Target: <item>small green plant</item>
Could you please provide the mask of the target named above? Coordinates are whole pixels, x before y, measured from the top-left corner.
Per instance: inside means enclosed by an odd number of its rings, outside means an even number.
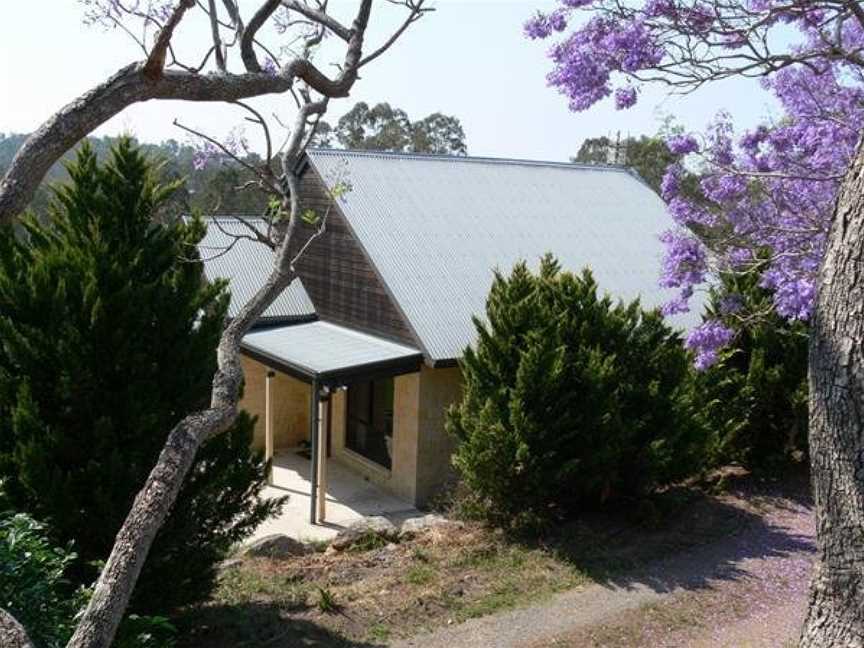
[[[70,547],[55,547],[49,540],[48,528],[24,513],[0,512],[0,604],[25,627],[32,641],[42,648],[52,648],[65,645],[74,628],[73,620],[77,612],[86,602],[88,593],[70,583],[65,574],[76,558]]]
[[[384,642],[388,641],[392,632],[389,627],[382,623],[378,623],[371,626],[368,631],[368,638],[373,641]]]
[[[336,600],[335,594],[328,588],[318,586],[318,599],[316,604],[319,611],[326,614],[335,613],[339,611],[340,607]]]
[[[363,552],[375,550],[383,548],[388,544],[388,540],[379,534],[371,530],[363,533],[351,546],[351,550],[357,552]]]
[[[406,579],[410,584],[417,585],[424,585],[432,581],[435,575],[435,571],[432,567],[426,564],[419,564],[411,567],[406,574]]]
[[[429,563],[431,559],[430,555],[423,549],[419,547],[415,547],[412,551],[412,558],[417,561],[423,563]]]

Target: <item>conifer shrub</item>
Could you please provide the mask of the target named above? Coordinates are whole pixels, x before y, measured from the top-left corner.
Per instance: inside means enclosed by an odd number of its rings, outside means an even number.
[[[709,459],[715,465],[738,463],[755,472],[776,472],[792,465],[807,463],[808,397],[807,375],[808,353],[808,328],[805,322],[786,320],[776,315],[771,292],[759,286],[759,274],[723,274],[719,285],[711,290],[704,318],[720,321],[735,334],[732,342],[722,351],[719,361],[698,376],[698,391],[712,426],[712,440],[709,450]]]
[[[677,333],[667,326],[658,312],[643,310],[638,301],[617,304],[607,295],[599,295],[597,285],[588,269],[577,275],[561,271],[556,260],[548,255],[535,275],[521,262],[508,275],[496,274],[486,305],[486,320],[474,319],[478,335],[476,346],[466,349],[462,364],[464,384],[463,399],[448,411],[448,428],[458,441],[453,461],[465,485],[486,516],[510,524],[550,520],[617,499],[642,496],[658,486],[684,477],[699,470],[706,439],[705,423],[695,406],[690,360]]]
[[[206,229],[200,220],[158,225],[152,218],[178,185],[160,185],[158,169],[127,140],[122,140],[102,165],[86,144],[69,168],[71,183],[56,189],[47,222],[25,217],[22,230],[0,229],[0,478],[11,506],[48,522],[58,545],[74,544],[78,557],[71,572],[80,584],[89,585],[96,574],[95,563],[106,559],[135,496],[154,465],[171,428],[189,412],[208,406],[210,385],[216,365],[215,351],[225,320],[229,298],[224,283],[206,283],[196,249]],[[133,596],[132,612],[157,615],[206,597],[214,582],[216,565],[230,548],[276,511],[281,502],[260,499],[266,469],[262,456],[250,449],[254,421],[242,413],[233,427],[203,444],[169,517],[156,538]]]

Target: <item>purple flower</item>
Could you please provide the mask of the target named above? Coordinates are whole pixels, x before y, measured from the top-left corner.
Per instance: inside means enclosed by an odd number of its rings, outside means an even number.
[[[708,320],[690,332],[685,341],[685,346],[695,352],[694,366],[699,370],[704,370],[716,363],[719,358],[719,350],[728,344],[734,337],[734,332],[717,320]]]
[[[661,181],[661,197],[668,202],[679,195],[680,188],[680,182],[682,171],[680,165],[674,164],[668,167]]]
[[[193,167],[196,171],[201,171],[207,166],[211,159],[217,155],[218,151],[216,147],[211,142],[205,142],[202,146],[198,147],[193,157],[192,163]]]
[[[637,90],[633,87],[630,86],[626,87],[615,89],[615,104],[617,109],[624,109],[634,106],[637,100]]]
[[[695,138],[691,135],[674,135],[666,140],[666,144],[670,151],[672,153],[676,155],[685,155],[699,151],[699,145]]]

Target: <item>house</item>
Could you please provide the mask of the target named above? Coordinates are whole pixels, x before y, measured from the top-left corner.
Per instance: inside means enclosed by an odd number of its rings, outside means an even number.
[[[591,268],[601,288],[624,300],[640,296],[645,305],[655,306],[670,298],[657,285],[662,248],[657,236],[671,224],[659,197],[636,176],[622,168],[484,158],[429,156],[310,149],[305,157],[301,190],[304,204],[327,216],[325,232],[311,243],[297,265],[299,277],[276,301],[242,342],[246,385],[241,407],[258,416],[255,441],[271,456],[281,451],[312,449],[312,519],[322,517],[320,492],[329,461],[336,461],[416,506],[425,504],[449,478],[452,442],[445,431],[445,409],[459,397],[461,380],[458,359],[476,335],[471,316],[482,314],[495,267],[506,271],[522,258],[535,265],[544,253],[553,252],[567,269]],[[244,240],[224,255],[204,264],[208,278],[230,278],[235,312],[264,280],[271,262],[270,249]],[[242,231],[236,220],[221,218],[202,243],[203,255],[230,242],[224,232]],[[340,182],[351,189],[333,200],[327,188]],[[300,244],[315,230],[305,224],[300,233]]]

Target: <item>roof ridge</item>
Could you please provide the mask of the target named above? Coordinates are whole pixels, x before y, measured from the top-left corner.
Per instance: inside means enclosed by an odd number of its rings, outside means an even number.
[[[509,165],[554,167],[577,170],[609,171],[623,173],[629,173],[629,169],[625,166],[604,164],[595,164],[515,158],[427,153],[403,153],[388,151],[353,149],[320,148],[310,147],[305,151],[312,156],[320,155],[336,157],[340,155],[344,156],[407,160],[496,164]]]

